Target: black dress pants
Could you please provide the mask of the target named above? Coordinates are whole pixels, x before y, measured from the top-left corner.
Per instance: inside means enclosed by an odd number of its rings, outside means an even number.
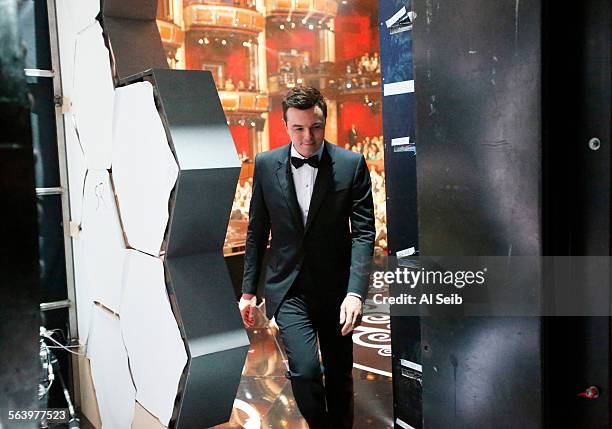
[[[291,383],[294,396],[299,409],[311,429],[351,429],[353,423],[352,334],[342,336],[339,321],[339,303],[336,299],[332,302],[307,291],[302,287],[291,288],[276,313],[275,318],[281,334],[289,362]],[[319,348],[317,344],[317,336],[321,351],[322,367],[319,358]]]

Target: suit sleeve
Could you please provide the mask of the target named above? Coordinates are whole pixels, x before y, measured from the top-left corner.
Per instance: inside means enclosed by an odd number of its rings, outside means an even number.
[[[350,217],[352,245],[350,274],[347,292],[355,293],[361,296],[363,301],[367,297],[367,293],[371,268],[371,259],[373,254],[375,237],[376,233],[375,229],[374,210],[370,175],[364,157],[361,155],[356,169],[352,189],[352,209]]]
[[[249,211],[249,222],[247,231],[242,292],[248,294],[256,294],[258,281],[260,276],[263,258],[265,253],[268,242],[270,230],[270,220],[268,210],[263,197],[261,171],[261,159],[258,155],[255,160],[253,179],[253,183],[252,194]]]

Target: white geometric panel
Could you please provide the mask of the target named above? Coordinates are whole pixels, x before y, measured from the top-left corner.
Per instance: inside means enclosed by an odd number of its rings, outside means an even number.
[[[57,3],[62,3],[66,4],[67,10],[76,32],[80,31],[94,22],[96,17],[100,10],[100,0],[64,0]]]
[[[159,259],[135,250],[128,250],[125,262],[123,296],[122,294],[120,323],[136,390],[136,400],[159,419],[163,425],[168,426],[172,413],[181,375],[187,361],[186,350],[175,318],[171,309],[165,285],[163,262]]]
[[[132,381],[128,363],[128,357],[121,337],[120,324],[118,318],[95,305],[92,312],[91,330],[87,345],[87,355],[91,361],[91,371],[103,429],[123,429],[130,428],[133,420],[135,403],[135,388]]]
[[[96,22],[79,33],[76,40],[75,51],[74,81],[71,110],[75,122],[78,135],[85,154],[88,168],[93,169],[109,169],[111,164],[112,144],[112,126],[114,95],[114,89],[112,80],[109,53],[105,46],[100,25]]]
[[[96,15],[100,12],[100,0],[63,0],[55,2],[60,61],[61,69],[61,76],[63,95],[69,99],[72,99],[74,76],[75,45],[77,33],[94,23]]]
[[[148,82],[141,82],[118,88],[115,93],[115,102],[113,136],[113,180],[115,184],[121,218],[129,246],[155,256],[159,255],[168,219],[168,199],[178,176],[178,167],[169,146],[162,123],[154,103],[152,84]]]
[[[83,262],[87,277],[85,286],[91,289],[91,297],[116,313],[119,313],[120,302],[121,298],[125,245],[119,217],[108,171],[104,170],[89,170],[85,182],[84,192],[83,213],[79,240],[85,251],[85,257]]]

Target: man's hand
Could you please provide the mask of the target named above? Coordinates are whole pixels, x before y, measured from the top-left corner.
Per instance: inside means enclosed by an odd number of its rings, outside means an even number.
[[[345,336],[351,332],[356,327],[360,324],[362,312],[362,302],[358,297],[351,295],[347,295],[342,302],[340,309],[340,318],[339,322],[342,326],[341,334]]]
[[[254,311],[256,304],[256,296],[252,294],[243,294],[240,299],[239,304],[239,308],[243,322],[245,327],[249,328],[254,326],[255,317],[254,316]]]

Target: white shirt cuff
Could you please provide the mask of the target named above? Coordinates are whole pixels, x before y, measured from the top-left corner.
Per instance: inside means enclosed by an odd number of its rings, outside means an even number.
[[[349,292],[348,291],[347,296],[352,296],[356,297],[360,299],[360,301],[363,301],[362,297],[358,294],[353,292]]]

